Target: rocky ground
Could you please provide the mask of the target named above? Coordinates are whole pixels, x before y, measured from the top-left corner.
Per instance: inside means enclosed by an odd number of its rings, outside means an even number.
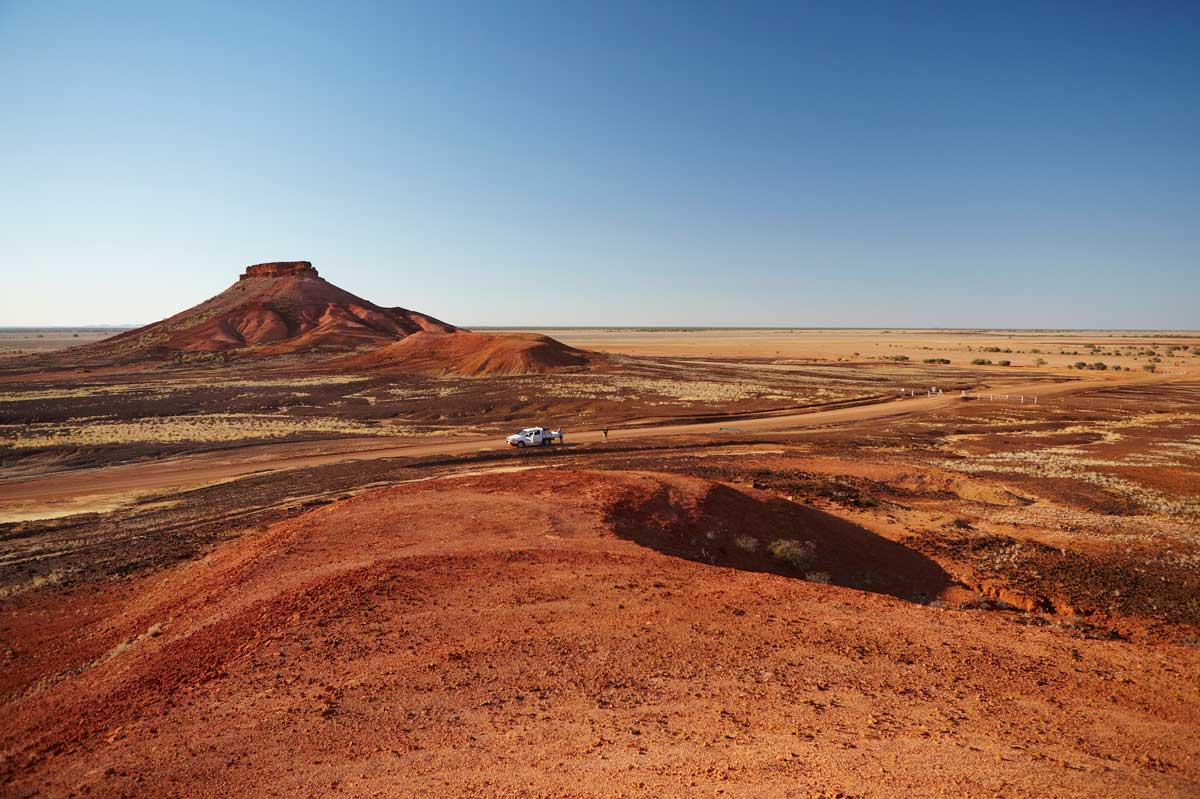
[[[940,568],[922,555],[828,514],[757,491],[655,472],[554,470],[452,478],[398,486],[335,503],[247,535],[177,567],[61,595],[52,607],[29,598],[9,608],[3,718],[6,786],[11,795],[208,795],[215,790],[253,796],[418,794],[558,796],[829,795],[1184,796],[1195,789],[1198,662],[1193,648],[1096,639],[1064,624],[1033,626],[1012,613],[966,608]],[[774,545],[779,540],[816,542],[808,560],[795,560]],[[924,604],[940,591],[953,608]],[[858,591],[830,583],[870,582]]]
[[[1034,405],[969,401],[917,415],[795,432],[653,437],[548,449],[331,463],[148,497],[114,511],[3,526],[3,791],[12,795],[389,795],[400,786],[413,795],[595,796],[927,796],[1189,796],[1200,787],[1200,629],[1197,502],[1200,498],[1200,384],[1098,387]]]

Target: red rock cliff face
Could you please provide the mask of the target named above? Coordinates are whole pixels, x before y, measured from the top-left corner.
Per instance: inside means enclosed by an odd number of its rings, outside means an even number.
[[[272,262],[253,265],[247,267],[244,273],[240,276],[240,280],[256,277],[317,276],[317,271],[309,261],[298,261],[296,262]]]

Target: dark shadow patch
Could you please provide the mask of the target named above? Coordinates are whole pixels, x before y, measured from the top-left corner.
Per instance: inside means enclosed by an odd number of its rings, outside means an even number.
[[[884,594],[926,604],[956,583],[935,561],[916,551],[828,513],[771,496],[748,493],[717,483],[697,500],[663,485],[648,497],[632,497],[614,506],[609,519],[617,535],[666,554],[714,565],[794,577]]]

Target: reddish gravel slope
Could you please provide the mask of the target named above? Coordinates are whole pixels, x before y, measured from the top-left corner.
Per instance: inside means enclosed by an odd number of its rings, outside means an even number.
[[[409,484],[338,502],[222,546],[205,559],[95,593],[26,598],[0,625],[7,648],[0,730],[4,795],[349,796],[876,796],[1188,796],[1199,788],[1200,661],[1194,650],[1085,640],[1058,629],[1017,626],[1011,614],[940,610],[897,597],[936,594],[950,582],[922,556],[810,508],[692,478],[649,473],[529,470]],[[810,561],[792,567],[770,552],[778,539],[812,543]],[[870,588],[864,591],[797,579],[800,571]]]
[[[532,334],[486,334],[459,330],[451,333],[419,332],[397,342],[347,361],[344,367],[353,369],[390,370],[407,373],[436,375],[491,376],[543,373],[587,365],[601,356],[575,349],[544,335]]]

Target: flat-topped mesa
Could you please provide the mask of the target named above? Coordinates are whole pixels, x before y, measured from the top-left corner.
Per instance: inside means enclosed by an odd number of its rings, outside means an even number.
[[[257,277],[318,276],[317,270],[307,261],[297,261],[295,262],[272,262],[253,265],[247,267],[244,273],[240,276],[240,280]]]
[[[159,322],[99,342],[81,355],[95,362],[133,362],[143,358],[174,358],[173,353],[243,351],[248,355],[265,356],[300,353],[351,353],[392,344],[417,332],[453,333],[458,328],[425,315],[397,307],[380,307],[321,278],[308,260],[258,263],[245,268],[241,278],[219,294]]]

